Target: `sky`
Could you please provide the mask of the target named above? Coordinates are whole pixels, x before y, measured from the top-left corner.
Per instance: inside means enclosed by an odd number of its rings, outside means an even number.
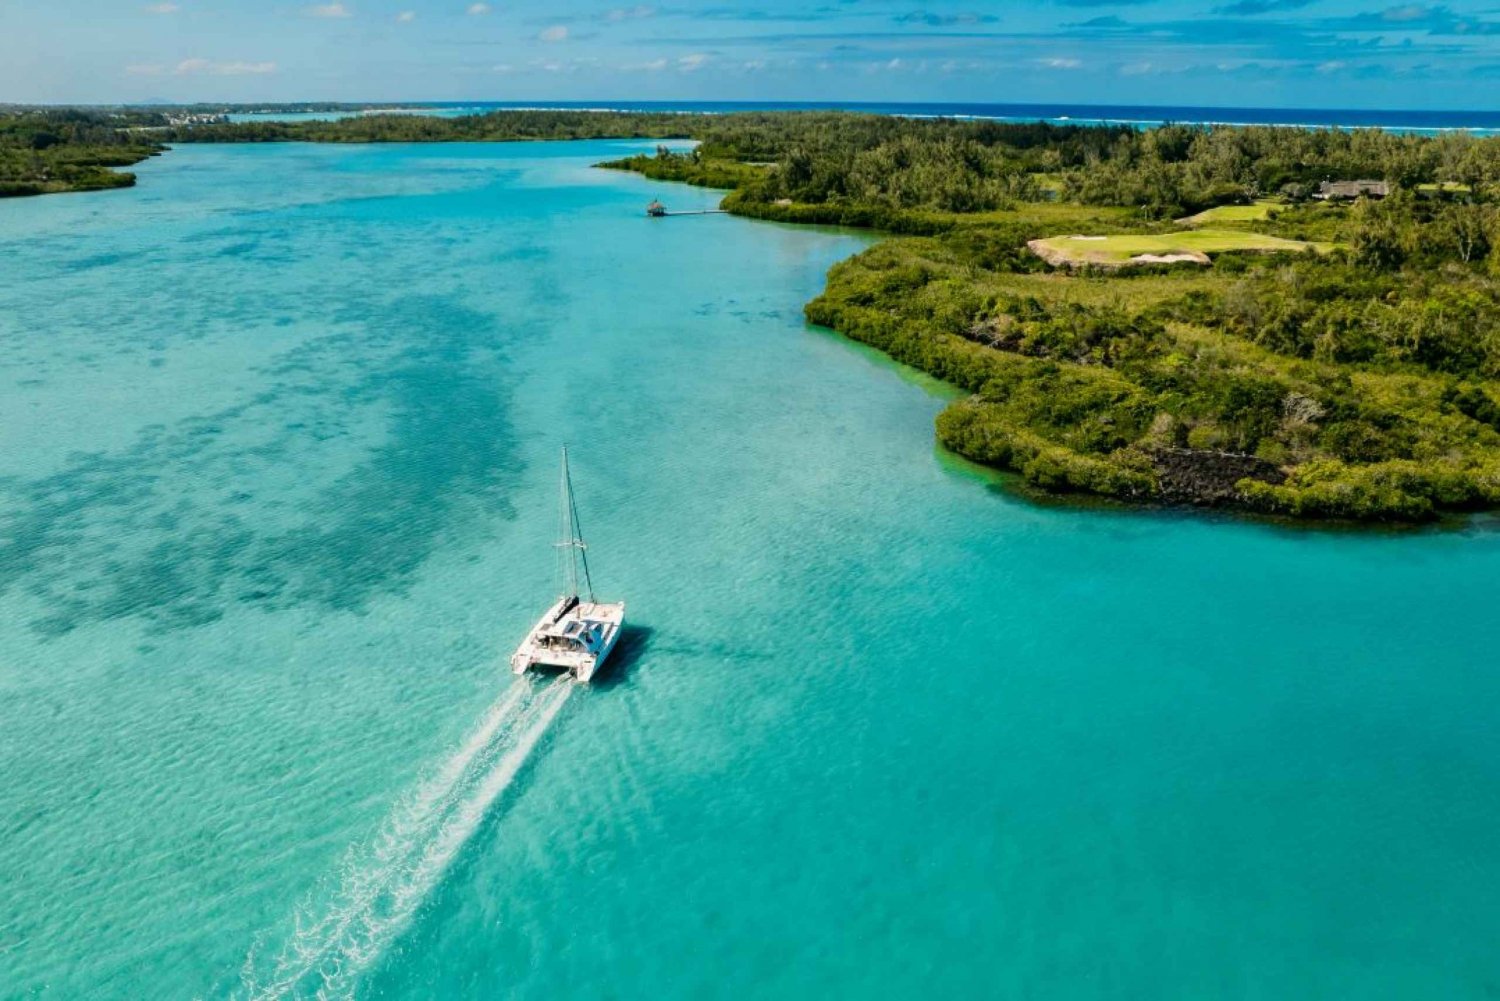
[[[1220,107],[1351,108],[1493,110],[1500,95],[1500,1],[1384,4],[1377,0],[751,0],[582,3],[571,0],[356,0],[304,3],[275,0],[0,0],[0,103],[399,101],[691,100],[1127,104]]]

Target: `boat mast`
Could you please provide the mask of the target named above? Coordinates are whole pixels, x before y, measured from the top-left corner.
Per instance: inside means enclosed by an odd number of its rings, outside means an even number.
[[[586,554],[586,545],[583,539],[572,492],[567,446],[562,447],[560,520],[559,548],[559,573],[564,589],[563,598],[576,598],[580,597],[579,580],[580,564],[590,603],[595,600]]]

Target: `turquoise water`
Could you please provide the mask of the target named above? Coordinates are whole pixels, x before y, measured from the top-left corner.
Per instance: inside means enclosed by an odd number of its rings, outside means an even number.
[[[1490,998],[1500,991],[1500,814],[1499,535],[1488,521],[1455,531],[1393,535],[1310,532],[1177,514],[1094,511],[1029,504],[934,449],[938,388],[800,320],[800,306],[860,237],[711,216],[648,222],[640,209],[656,193],[677,209],[712,205],[714,195],[587,168],[630,144],[184,148],[143,166],[135,190],[0,203],[0,996],[8,998],[912,998]],[[628,600],[634,627],[602,685],[514,684],[500,665],[550,594],[557,448],[567,440],[601,596]]]

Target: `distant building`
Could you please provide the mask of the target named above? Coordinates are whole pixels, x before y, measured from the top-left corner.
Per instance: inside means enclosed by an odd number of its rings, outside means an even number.
[[[1317,191],[1311,196],[1315,199],[1328,201],[1337,200],[1354,200],[1361,197],[1384,198],[1391,192],[1388,182],[1377,180],[1354,180],[1352,181],[1325,181],[1320,184]]]
[[[163,115],[171,126],[187,126],[227,124],[231,121],[226,114],[210,113],[174,113],[168,112]]]

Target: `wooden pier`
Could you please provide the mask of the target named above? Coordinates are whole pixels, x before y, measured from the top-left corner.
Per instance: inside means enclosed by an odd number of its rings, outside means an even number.
[[[645,208],[647,216],[653,218],[659,218],[675,216],[687,216],[721,214],[727,214],[727,210],[719,209],[675,211],[670,211],[659,202],[653,202]]]

